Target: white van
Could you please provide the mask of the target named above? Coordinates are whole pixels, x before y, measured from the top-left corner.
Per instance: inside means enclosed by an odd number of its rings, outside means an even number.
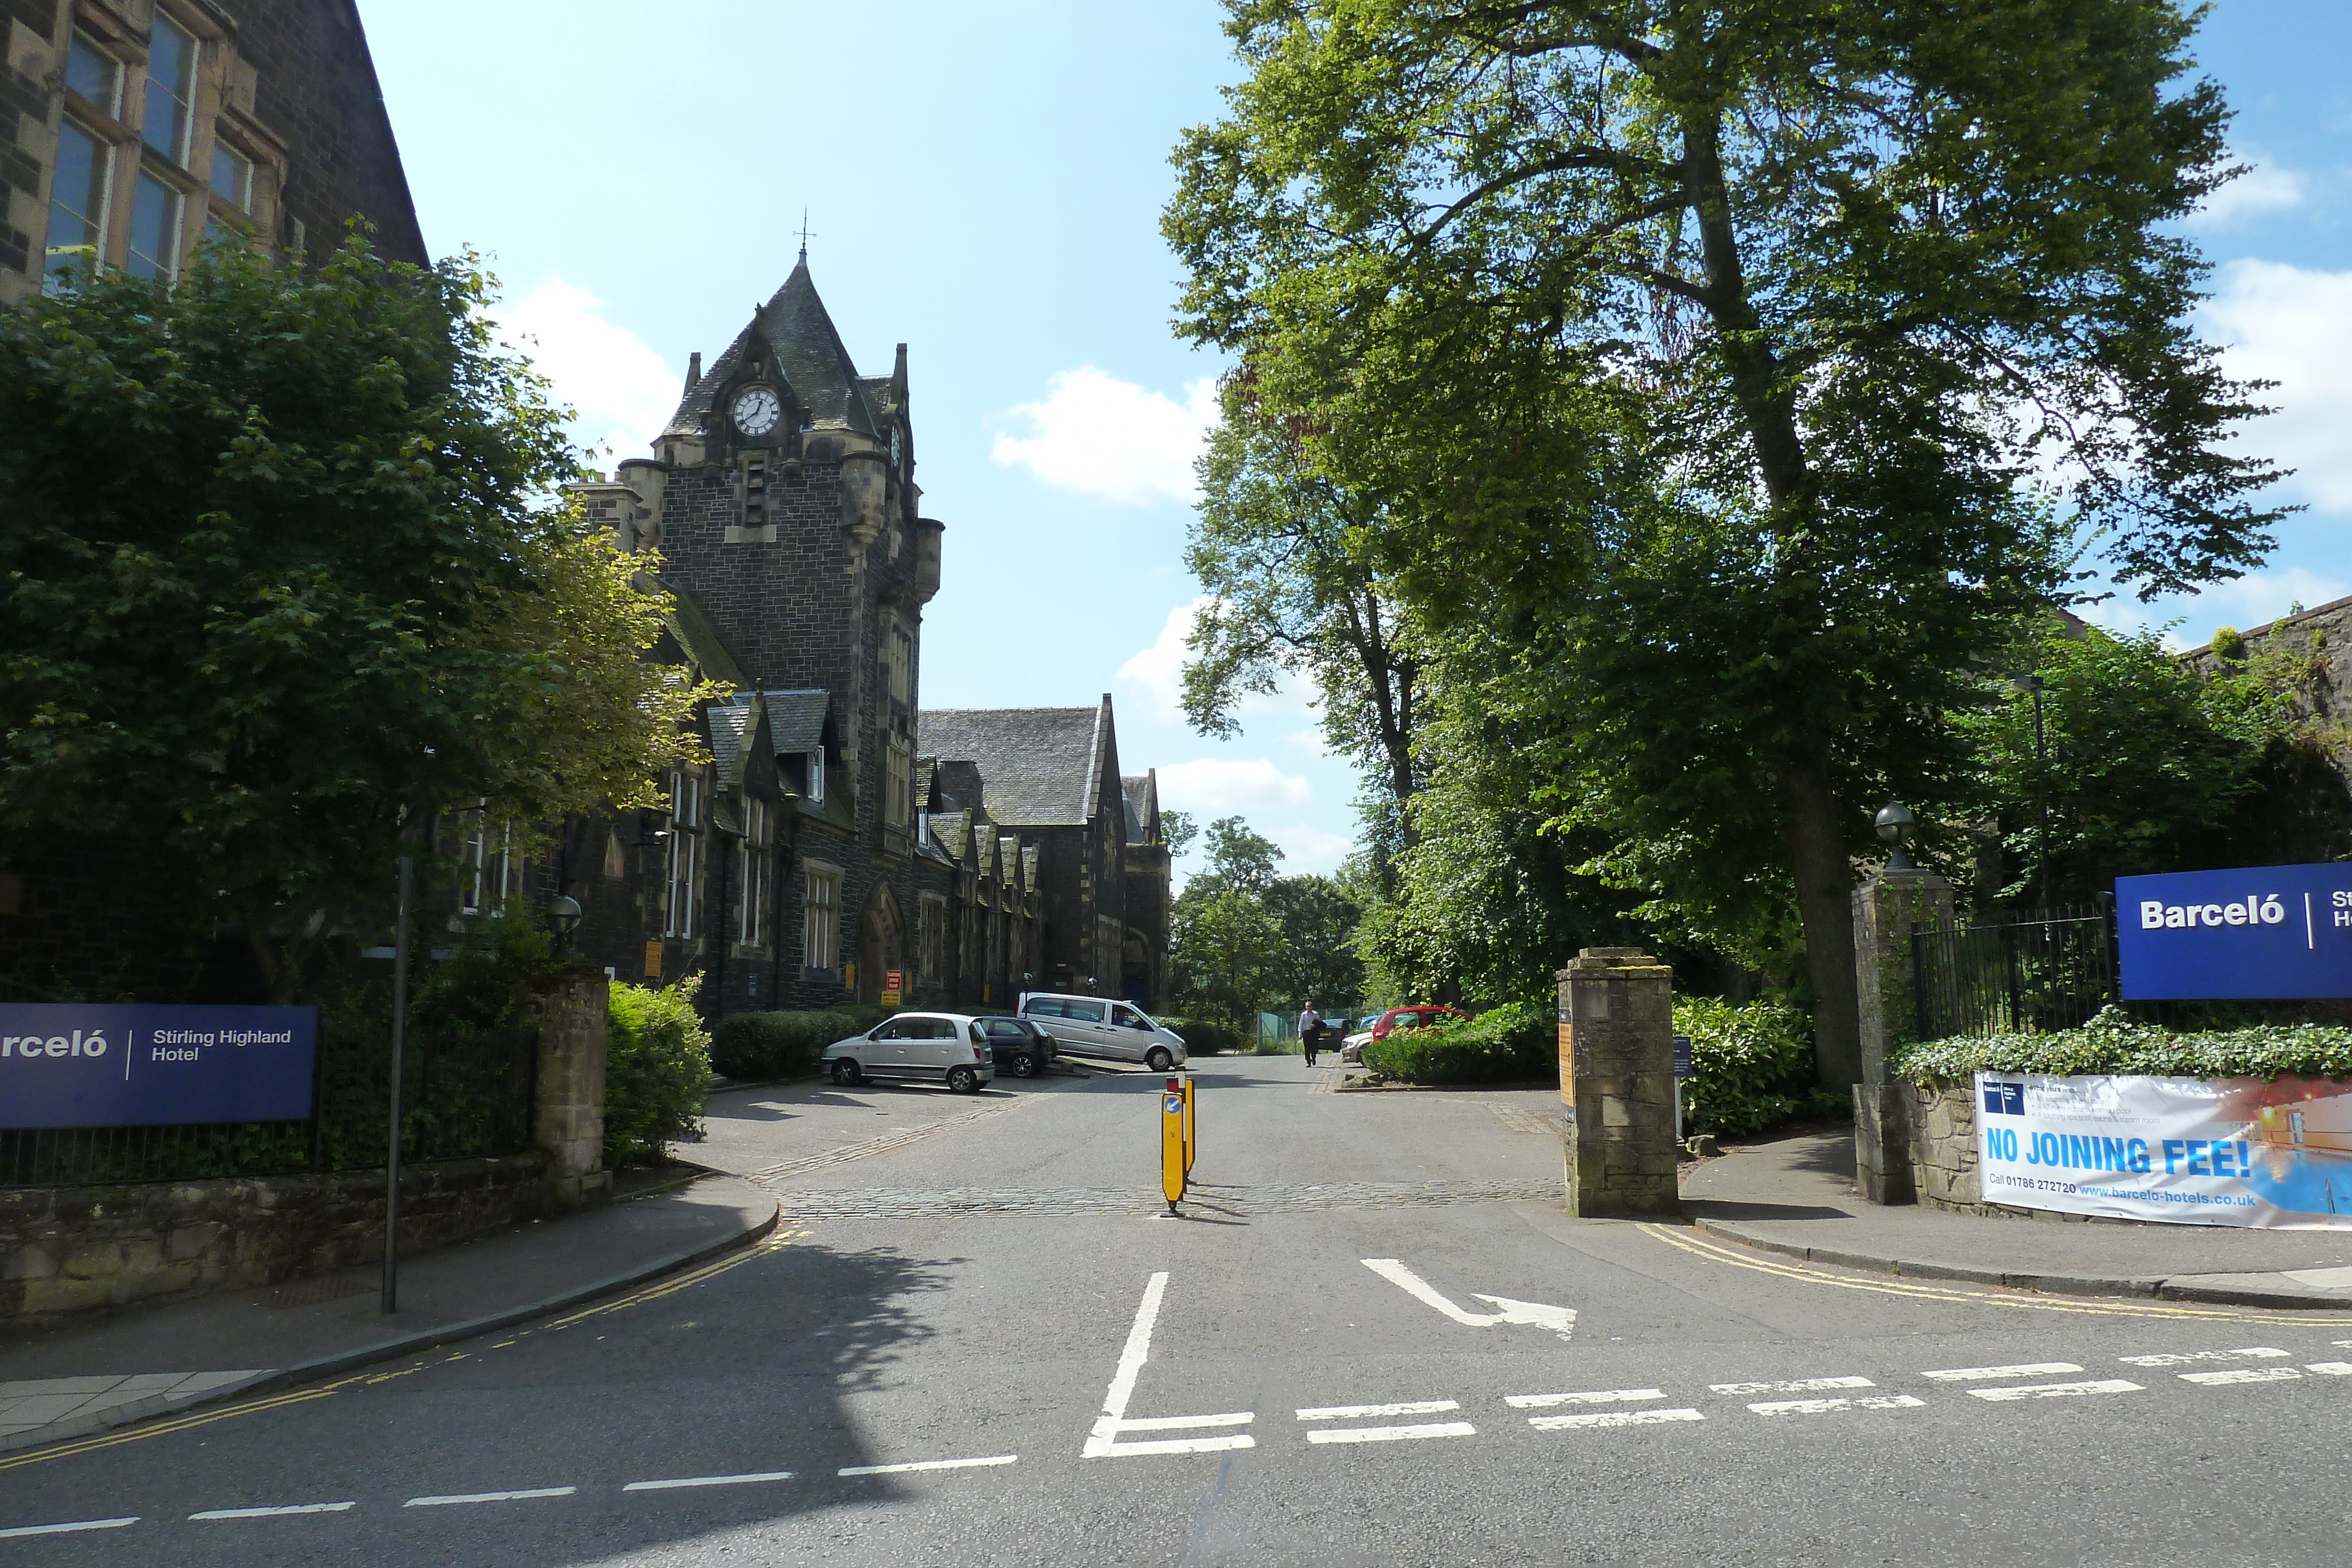
[[[1069,1054],[1141,1062],[1156,1071],[1164,1071],[1189,1060],[1182,1040],[1129,1003],[1118,999],[1045,993],[1024,993],[1019,999],[1019,1016],[1034,1021]]]

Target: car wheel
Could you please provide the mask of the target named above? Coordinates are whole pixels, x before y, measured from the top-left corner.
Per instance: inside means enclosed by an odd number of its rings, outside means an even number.
[[[1153,1072],[1167,1072],[1173,1065],[1172,1054],[1164,1047],[1155,1046],[1147,1053],[1146,1064]]]
[[[967,1066],[958,1066],[950,1069],[947,1076],[947,1085],[952,1091],[959,1093],[975,1092],[979,1087],[979,1080],[973,1070]]]
[[[1031,1078],[1038,1075],[1042,1070],[1042,1064],[1034,1053],[1024,1052],[1012,1057],[1010,1062],[1011,1070],[1014,1076],[1021,1078]]]
[[[845,1058],[836,1060],[832,1065],[831,1075],[835,1083],[845,1086],[856,1086],[863,1076],[857,1061]]]

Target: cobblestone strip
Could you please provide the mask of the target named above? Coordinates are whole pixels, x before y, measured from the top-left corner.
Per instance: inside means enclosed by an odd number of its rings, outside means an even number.
[[[919,1127],[901,1130],[840,1145],[745,1174],[741,1178],[761,1185],[775,1185],[810,1172],[890,1152],[946,1131],[998,1116],[1035,1101],[1034,1097],[1014,1097],[982,1105]]]
[[[1545,1135],[1557,1138],[1562,1135],[1565,1125],[1560,1119],[1528,1111],[1523,1107],[1501,1102],[1483,1102],[1504,1126],[1515,1131]]]
[[[994,1187],[957,1187],[940,1189],[866,1189],[793,1193],[786,1197],[787,1207],[799,1218],[920,1218],[990,1215],[1099,1215],[1160,1211],[1165,1205],[1156,1190],[1140,1188],[1010,1189]],[[1559,1201],[1557,1184],[1497,1181],[1466,1181],[1448,1183],[1358,1183],[1230,1188],[1201,1187],[1186,1201],[1213,1213],[1245,1216],[1382,1207],[1423,1207],[1498,1201]]]

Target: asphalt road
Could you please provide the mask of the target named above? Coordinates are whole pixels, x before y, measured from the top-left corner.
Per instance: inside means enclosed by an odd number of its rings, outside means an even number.
[[[1843,1274],[1719,1246],[1680,1228],[1569,1220],[1554,1197],[1559,1148],[1540,1094],[1329,1094],[1297,1058],[1202,1061],[1197,1199],[1172,1219],[1156,1197],[1157,1080],[1138,1074],[1013,1084],[974,1102],[917,1090],[748,1095],[723,1103],[709,1157],[774,1182],[793,1219],[769,1245],[607,1305],[330,1385],[0,1466],[0,1562],[74,1564],[907,1564],[2336,1563],[2345,1560],[2352,1317],[2053,1298]]]

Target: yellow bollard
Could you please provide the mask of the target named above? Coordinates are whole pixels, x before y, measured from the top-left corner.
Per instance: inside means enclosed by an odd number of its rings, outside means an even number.
[[[1194,1088],[1194,1082],[1187,1076],[1181,1081],[1184,1098],[1183,1131],[1184,1155],[1184,1167],[1189,1184],[1189,1173],[1193,1166],[1197,1152],[1197,1140]]]
[[[1161,1138],[1162,1189],[1172,1215],[1186,1194],[1188,1170],[1187,1152],[1189,1142],[1187,1129],[1189,1096],[1180,1080],[1169,1077],[1161,1100]]]

